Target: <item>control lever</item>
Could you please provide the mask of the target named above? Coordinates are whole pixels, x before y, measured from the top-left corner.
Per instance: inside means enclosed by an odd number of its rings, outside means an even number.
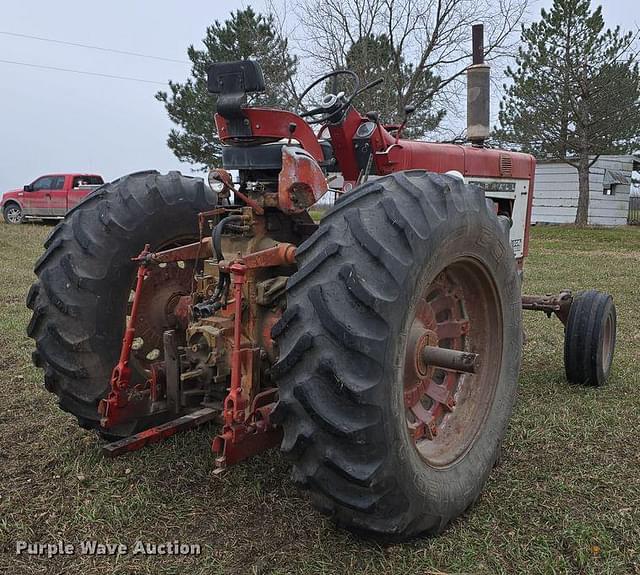
[[[416,108],[412,105],[406,105],[404,109],[404,113],[405,113],[403,121],[398,129],[396,133],[396,137],[395,144],[397,144],[408,121],[410,115],[414,113]]]

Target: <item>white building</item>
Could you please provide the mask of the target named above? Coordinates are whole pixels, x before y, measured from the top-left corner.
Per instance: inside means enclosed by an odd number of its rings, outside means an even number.
[[[590,170],[590,196],[588,224],[607,226],[626,225],[629,212],[629,199],[632,172],[639,159],[633,156],[608,155],[599,157]],[[532,223],[574,223],[578,204],[578,173],[576,168],[564,162],[554,161],[539,161],[536,169],[532,219]]]

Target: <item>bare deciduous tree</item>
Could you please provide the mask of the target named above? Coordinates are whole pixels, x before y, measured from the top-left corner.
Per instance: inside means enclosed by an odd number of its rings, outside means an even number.
[[[440,108],[449,108],[448,103],[464,94],[459,83],[469,62],[471,47],[471,24],[479,22],[485,23],[485,56],[489,62],[513,54],[516,39],[513,33],[518,26],[525,12],[527,0],[349,0],[302,0],[296,11],[304,41],[298,42],[301,55],[310,59],[323,71],[354,66],[354,48],[374,46],[375,57],[380,58],[380,45],[386,46],[387,61],[379,62],[373,67],[365,51],[358,60],[369,63],[356,72],[363,73],[365,82],[374,79],[368,75],[384,71],[386,86],[382,89],[391,101],[391,107],[397,118],[384,118],[389,121],[400,118],[405,106],[409,104],[428,114],[433,121],[429,122],[423,114],[412,135],[420,135],[437,125],[442,116]],[[363,96],[366,108],[367,98],[379,103],[381,94],[374,92]]]

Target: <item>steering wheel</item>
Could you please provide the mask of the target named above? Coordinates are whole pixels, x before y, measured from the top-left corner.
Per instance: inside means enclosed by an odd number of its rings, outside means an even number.
[[[346,98],[343,91],[337,95],[329,94],[323,98],[321,106],[300,113],[300,117],[304,118],[320,116],[312,120],[307,120],[307,124],[312,124],[325,123],[335,116],[343,113],[348,107],[359,90],[360,84],[360,80],[356,73],[350,70],[335,70],[324,75],[315,80],[306,88],[298,99],[296,107],[300,108],[302,105],[302,101],[309,92],[319,84],[330,78],[342,75],[349,76],[354,82],[354,87],[352,93]]]

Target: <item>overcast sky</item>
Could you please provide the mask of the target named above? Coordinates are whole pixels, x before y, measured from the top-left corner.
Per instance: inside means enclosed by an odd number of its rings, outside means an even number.
[[[128,172],[154,168],[164,172],[175,168],[190,173],[189,165],[181,165],[166,146],[166,138],[171,125],[163,106],[154,99],[154,94],[168,79],[183,80],[189,73],[189,64],[154,60],[54,44],[0,33],[0,60],[102,73],[151,81],[159,84],[128,81],[40,69],[0,62],[0,192],[23,185],[48,172],[86,171],[100,173],[110,180]],[[264,1],[220,0],[192,0],[181,2],[165,0],[111,0],[107,2],[93,2],[85,0],[27,0],[20,2],[3,0],[0,12],[0,31],[68,41],[186,61],[186,49],[189,44],[198,45],[208,24],[216,19],[224,20],[232,10],[248,5],[262,10]],[[608,25],[638,26],[638,0],[605,0],[603,6]],[[544,0],[533,5],[533,13],[538,15],[540,5],[550,5],[552,0]]]

